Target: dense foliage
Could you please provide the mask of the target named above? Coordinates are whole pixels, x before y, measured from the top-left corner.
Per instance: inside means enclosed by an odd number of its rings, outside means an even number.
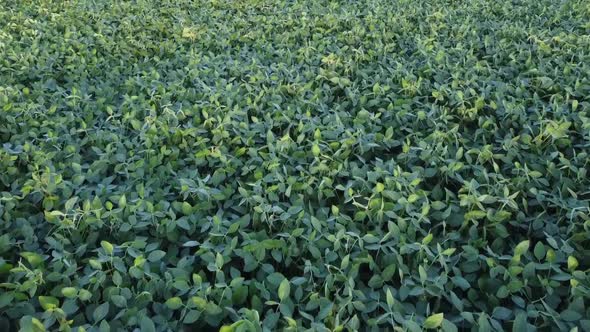
[[[590,142],[590,3],[583,0],[367,1],[256,0],[0,1],[0,331],[148,331],[181,330],[266,331],[311,329],[315,331],[420,329],[531,330],[590,330],[590,182],[588,175]]]

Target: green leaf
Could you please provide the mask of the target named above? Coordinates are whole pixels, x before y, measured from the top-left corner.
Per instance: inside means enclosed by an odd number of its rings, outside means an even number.
[[[186,324],[191,324],[197,321],[201,316],[201,312],[196,310],[189,310],[185,316],[183,320],[183,323]]]
[[[334,304],[334,303],[327,301],[323,303],[320,303],[320,309],[316,317],[321,320],[322,319],[326,318],[332,311]]]
[[[536,258],[540,261],[544,258],[546,254],[546,250],[544,245],[540,242],[537,242],[535,246],[533,251]]]
[[[467,290],[467,289],[471,288],[471,286],[467,280],[461,277],[457,276],[456,276],[452,278],[453,283],[459,287],[463,290]]]
[[[447,256],[451,256],[454,252],[455,254],[456,249],[457,248],[448,248],[444,250],[441,254]]]
[[[322,224],[320,220],[313,216],[311,218],[311,223],[314,229],[318,230],[316,231],[321,231],[322,229]]]
[[[579,313],[573,310],[567,309],[560,313],[560,318],[565,321],[570,322],[578,322],[583,316]]]
[[[193,304],[197,309],[202,310],[204,310],[206,307],[208,303],[205,299],[195,296],[191,298],[192,305]]]
[[[79,198],[75,196],[67,200],[64,207],[66,211],[72,210],[74,206],[77,202]]]
[[[110,325],[106,320],[102,320],[99,326],[99,332],[110,332]]]
[[[1,294],[0,295],[0,308],[6,307],[7,306],[11,304],[14,299],[14,294],[9,292],[5,292]]]
[[[22,317],[19,321],[20,328],[19,332],[45,332],[46,330],[44,325],[37,318],[27,315]]]
[[[321,154],[321,150],[318,144],[313,144],[312,149],[312,154],[316,157],[317,157]]]
[[[91,299],[92,295],[89,291],[84,289],[80,289],[78,294],[78,298],[83,301],[87,301],[87,300]]]
[[[222,269],[222,268],[224,264],[224,260],[223,256],[219,253],[217,253],[216,256],[215,260],[215,264],[217,268],[218,269]]]
[[[392,294],[390,289],[388,288],[386,292],[386,301],[390,309],[393,308],[393,307],[395,303],[394,298]]]
[[[41,255],[31,252],[21,252],[20,255],[25,258],[30,265],[35,268],[41,265],[44,261]]]
[[[124,194],[120,196],[118,204],[120,208],[125,208],[127,204],[126,196]]]
[[[124,308],[127,307],[127,302],[126,298],[120,295],[113,295],[112,297],[111,295],[111,300],[116,306],[120,308]]]
[[[374,84],[373,89],[372,89],[374,94],[376,94],[380,92],[380,86],[379,82],[378,82]]]
[[[437,313],[439,314],[434,314],[430,316],[424,321],[423,326],[424,329],[433,329],[438,328],[442,324],[444,317],[443,313]]]
[[[114,248],[112,244],[106,241],[101,241],[101,246],[105,251],[108,255],[112,255],[114,250]]]
[[[181,228],[185,230],[190,231],[191,229],[191,227],[186,218],[187,217],[185,217],[177,219],[177,225]]]
[[[422,240],[422,244],[425,245],[431,244],[430,243],[433,239],[433,235],[434,234],[430,233]]]
[[[220,330],[219,328],[219,332],[233,332],[234,330],[235,329],[231,326],[225,325],[223,326],[221,326]]]
[[[441,326],[441,330],[445,332],[457,332],[458,330],[457,326],[453,323],[451,321],[444,319]]]
[[[576,269],[579,265],[578,260],[573,256],[568,256],[567,263],[568,270],[573,271],[577,270]]]
[[[514,255],[516,256],[520,256],[527,252],[529,248],[530,241],[528,240],[526,240],[521,242],[515,247],[514,251]]]
[[[61,291],[62,295],[68,298],[73,298],[77,297],[78,292],[76,288],[72,287],[63,287]]]
[[[93,318],[96,323],[104,319],[108,313],[109,311],[109,303],[107,302],[104,303],[96,307],[93,313]]]
[[[151,262],[157,262],[161,260],[166,254],[164,251],[160,250],[157,250],[153,251],[149,254],[147,259]]]
[[[380,193],[384,191],[385,187],[385,185],[384,184],[379,182],[379,183],[376,184],[375,191],[378,193]]]
[[[554,250],[550,248],[547,250],[546,257],[547,261],[550,263],[554,263],[556,260],[556,254]]]
[[[468,220],[476,220],[484,218],[488,214],[484,211],[476,210],[472,211],[471,211],[465,214],[464,218]]]
[[[156,332],[156,330],[155,326],[153,322],[150,318],[143,316],[139,319],[139,323],[140,329],[142,332]]]
[[[290,284],[288,279],[283,279],[279,286],[278,290],[278,294],[279,298],[281,301],[289,297],[290,293]]]
[[[180,297],[173,297],[169,299],[165,302],[165,303],[167,307],[173,310],[176,310],[182,307],[183,305],[183,303]]]
[[[427,273],[423,266],[421,265],[417,268],[419,268],[419,273],[420,281],[423,285],[427,279]]]
[[[512,331],[515,332],[521,332],[526,331],[528,330],[527,325],[527,318],[526,314],[521,312],[522,313],[517,314],[512,327]]]
[[[182,205],[182,213],[187,216],[192,214],[192,206],[187,202],[183,202]]]
[[[314,139],[316,140],[320,140],[321,138],[321,132],[319,128],[316,128],[314,132]]]
[[[57,298],[50,296],[39,296],[38,299],[41,306],[44,310],[49,310],[54,309],[59,307],[59,301]]]
[[[484,313],[483,313],[481,314],[480,314],[477,322],[479,331],[486,332],[491,332],[492,330],[490,324],[488,320],[488,316]]]

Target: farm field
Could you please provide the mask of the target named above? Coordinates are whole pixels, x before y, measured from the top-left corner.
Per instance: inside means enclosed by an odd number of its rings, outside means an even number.
[[[590,331],[590,2],[582,0],[278,1],[264,0],[0,1],[0,331],[236,331]]]

